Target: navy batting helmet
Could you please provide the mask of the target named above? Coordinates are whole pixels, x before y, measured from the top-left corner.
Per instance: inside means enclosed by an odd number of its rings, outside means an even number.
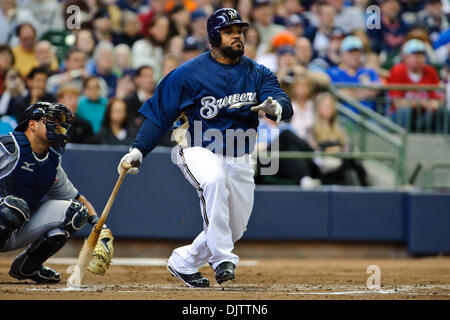
[[[246,27],[250,25],[246,22],[242,21],[242,19],[238,11],[232,8],[221,8],[213,13],[208,19],[207,24],[207,29],[209,41],[212,46],[218,46],[221,41],[220,30],[227,27],[231,25],[237,24]]]

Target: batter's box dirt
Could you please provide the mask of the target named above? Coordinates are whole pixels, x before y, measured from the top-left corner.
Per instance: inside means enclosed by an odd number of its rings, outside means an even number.
[[[240,266],[236,269],[236,280],[219,285],[214,280],[214,272],[207,266],[200,270],[204,276],[211,280],[211,288],[188,288],[168,273],[165,266],[144,266],[112,265],[104,277],[87,273],[81,289],[67,288],[66,283],[68,275],[65,271],[68,265],[48,264],[62,273],[62,282],[55,285],[39,285],[29,281],[17,281],[8,275],[11,259],[0,258],[0,300],[37,300],[41,299],[52,300],[87,300],[99,299],[111,300],[244,300],[351,300],[388,300],[431,299],[450,300],[450,258],[439,258],[405,259],[287,259],[259,259],[256,263]],[[367,267],[375,264],[380,270],[380,288],[376,290],[367,288],[368,273]]]

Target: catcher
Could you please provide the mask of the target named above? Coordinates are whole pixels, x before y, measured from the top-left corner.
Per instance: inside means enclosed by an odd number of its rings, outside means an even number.
[[[17,279],[30,279],[38,283],[58,283],[61,279],[60,273],[44,265],[45,261],[63,247],[71,235],[78,230],[87,222],[94,226],[98,221],[96,211],[89,201],[74,187],[62,167],[60,153],[63,153],[68,139],[67,133],[74,114],[67,106],[57,103],[39,102],[30,106],[25,110],[24,119],[14,130],[7,135],[0,136],[0,252],[10,251],[28,246],[14,260],[10,268],[9,275]],[[103,275],[112,257],[112,235],[108,229],[104,229],[98,243],[89,270]]]

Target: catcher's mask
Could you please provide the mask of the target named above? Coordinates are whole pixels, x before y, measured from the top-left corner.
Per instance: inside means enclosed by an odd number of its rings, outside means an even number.
[[[26,108],[24,115],[24,119],[15,129],[15,131],[25,131],[28,126],[28,121],[32,119],[35,120],[43,119],[47,129],[46,137],[52,144],[51,146],[59,152],[64,153],[65,149],[65,146],[69,140],[67,133],[70,127],[70,123],[74,118],[74,114],[70,108],[60,103],[38,102]]]

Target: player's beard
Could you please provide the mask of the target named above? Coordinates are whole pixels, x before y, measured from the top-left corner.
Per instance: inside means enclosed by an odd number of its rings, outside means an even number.
[[[219,49],[223,56],[232,59],[240,58],[244,53],[244,45],[242,44],[241,46],[236,49],[235,49],[231,46],[221,46]]]

